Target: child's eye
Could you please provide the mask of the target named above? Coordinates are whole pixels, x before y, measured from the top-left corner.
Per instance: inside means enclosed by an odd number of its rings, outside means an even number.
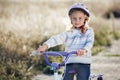
[[[76,20],[76,18],[72,18],[75,20]]]
[[[79,19],[80,20],[82,20],[81,16]]]
[[[82,19],[80,16],[79,18],[73,17],[72,20],[75,21],[79,20],[80,22]]]
[[[72,18],[72,20],[77,20],[77,18]]]

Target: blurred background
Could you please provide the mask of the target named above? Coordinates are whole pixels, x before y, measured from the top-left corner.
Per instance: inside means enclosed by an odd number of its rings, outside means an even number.
[[[69,29],[70,25],[68,14],[69,7],[74,3],[77,2],[81,2],[88,6],[90,13],[91,11],[89,25],[94,28],[95,34],[95,39],[94,46],[92,50],[93,59],[93,63],[91,67],[91,73],[95,74],[99,74],[99,73],[104,75],[104,80],[120,80],[120,63],[120,51],[119,53],[120,47],[120,39],[119,41],[120,35],[120,0],[0,0],[0,80],[44,80],[42,79],[52,80],[52,76],[48,76],[48,74],[54,73],[50,71],[48,66],[45,63],[43,56],[38,55],[34,57],[30,57],[29,55],[33,51],[37,49],[40,44],[41,44],[52,36]],[[62,45],[50,49],[48,50],[57,51],[64,51],[64,45]],[[50,57],[50,60],[61,61],[63,60],[60,58],[55,59],[57,58]]]

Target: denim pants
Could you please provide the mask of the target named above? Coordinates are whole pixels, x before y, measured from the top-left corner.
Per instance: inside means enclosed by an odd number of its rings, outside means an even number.
[[[74,75],[76,75],[76,79],[79,80],[89,80],[90,72],[90,64],[86,64],[76,63],[68,63],[70,64],[66,64],[66,68],[63,76],[63,80],[73,80],[74,79]]]

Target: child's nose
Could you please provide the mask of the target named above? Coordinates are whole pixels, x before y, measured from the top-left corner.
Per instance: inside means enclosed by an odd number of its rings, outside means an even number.
[[[76,19],[76,23],[79,23],[81,21],[78,19]]]

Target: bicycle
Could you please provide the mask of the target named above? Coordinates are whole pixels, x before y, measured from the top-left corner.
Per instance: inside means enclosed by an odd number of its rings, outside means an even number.
[[[58,76],[58,70],[63,66],[64,66],[68,59],[69,59],[70,55],[78,53],[76,51],[66,52],[57,52],[53,51],[55,52],[42,52],[42,53],[44,56],[45,60],[47,64],[48,65],[52,68],[50,69],[53,70],[54,74],[54,80],[60,80]],[[54,62],[50,63],[48,57],[49,56],[60,56],[65,57],[64,61],[60,63]],[[101,74],[96,75],[92,74],[94,75],[90,75],[89,80],[92,80],[93,78],[97,78],[97,80],[103,80],[103,75]],[[71,70],[70,72],[71,74],[75,74],[77,72],[75,70]],[[34,55],[38,53],[36,51],[31,53],[34,54]]]

